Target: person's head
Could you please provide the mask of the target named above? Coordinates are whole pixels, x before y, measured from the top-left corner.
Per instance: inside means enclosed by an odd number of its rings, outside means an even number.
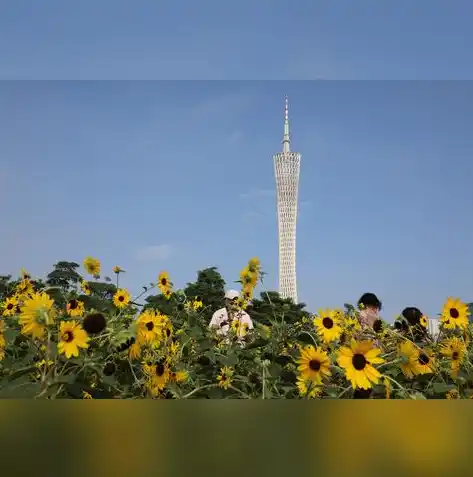
[[[414,307],[406,307],[402,312],[401,314],[405,319],[411,327],[412,326],[416,326],[420,324],[420,320],[423,314],[422,313],[418,308]]]
[[[227,308],[231,308],[235,306],[240,294],[239,293],[238,291],[234,290],[227,290],[225,294],[225,305]]]
[[[381,302],[375,294],[371,293],[364,293],[360,298],[358,301],[358,305],[363,307],[363,309],[368,309],[373,311],[378,312],[380,311],[382,307],[382,303]]]

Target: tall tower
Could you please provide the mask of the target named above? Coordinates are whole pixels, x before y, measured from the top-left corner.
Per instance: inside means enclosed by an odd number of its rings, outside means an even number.
[[[273,156],[276,180],[278,224],[279,258],[279,292],[282,298],[290,298],[297,304],[296,263],[296,228],[298,208],[298,193],[300,166],[301,154],[290,151],[290,137],[288,113],[288,99],[286,96],[285,105],[284,132],[282,153],[278,153]]]

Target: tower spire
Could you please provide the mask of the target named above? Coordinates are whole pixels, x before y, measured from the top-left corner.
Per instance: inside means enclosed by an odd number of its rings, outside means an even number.
[[[286,94],[285,103],[285,113],[284,126],[283,147],[283,153],[289,153],[290,151],[290,136],[289,127],[288,106],[288,98]]]

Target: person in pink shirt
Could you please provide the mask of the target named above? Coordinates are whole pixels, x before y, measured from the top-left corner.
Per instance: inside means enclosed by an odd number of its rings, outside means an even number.
[[[376,321],[380,319],[380,312],[382,308],[382,303],[375,294],[371,293],[364,293],[358,301],[358,305],[361,309],[360,308],[359,318],[360,324],[363,329],[372,328]]]

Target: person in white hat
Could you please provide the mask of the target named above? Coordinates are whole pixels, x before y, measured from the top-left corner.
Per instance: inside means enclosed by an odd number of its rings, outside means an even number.
[[[225,294],[225,307],[218,310],[214,313],[210,322],[209,327],[217,329],[217,334],[223,336],[227,334],[234,319],[235,320],[239,320],[238,333],[241,339],[246,333],[248,329],[253,329],[253,323],[249,315],[245,311],[237,309],[236,302],[240,295],[238,291],[234,290],[228,290]]]

